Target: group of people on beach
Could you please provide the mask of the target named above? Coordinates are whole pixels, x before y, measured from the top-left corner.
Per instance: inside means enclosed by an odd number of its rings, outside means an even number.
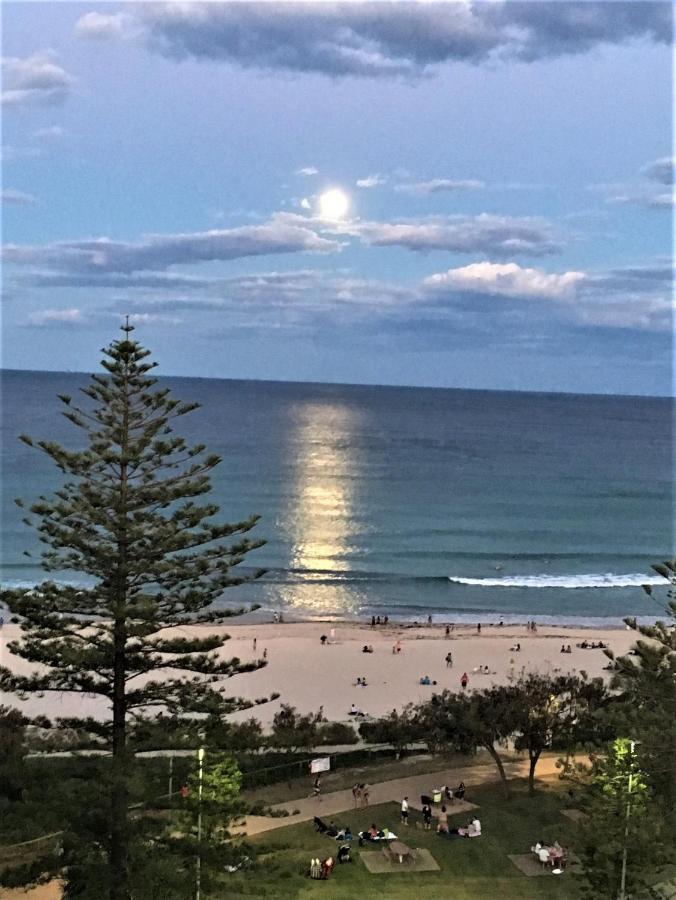
[[[374,614],[371,618],[370,628],[374,628],[381,625],[386,626],[389,624],[389,617],[385,616],[381,619],[381,615],[375,616]]]

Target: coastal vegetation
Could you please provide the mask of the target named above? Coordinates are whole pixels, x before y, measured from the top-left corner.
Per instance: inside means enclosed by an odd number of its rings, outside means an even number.
[[[147,730],[150,715],[169,716],[173,728],[191,731],[196,743],[202,717],[223,715],[249,705],[224,694],[224,679],[265,665],[264,660],[246,663],[220,654],[227,640],[222,634],[184,635],[180,626],[216,623],[234,614],[231,609],[214,609],[213,603],[227,589],[263,574],[237,575],[236,568],[262,541],[248,536],[258,521],[256,515],[236,523],[216,523],[217,505],[198,501],[210,491],[210,474],[221,460],[200,444],[191,446],[173,430],[176,422],[197,407],[173,398],[168,389],[158,388],[148,351],[132,339],[132,325],[122,326],[123,336],[104,349],[103,373],[92,375],[81,405],[61,394],[64,414],[86,441],[85,449],[72,450],[53,441],[22,436],[25,443],[45,453],[67,478],[53,498],[41,497],[30,505],[26,523],[36,528],[43,543],[42,566],[48,572],[76,572],[88,576],[90,584],[77,587],[49,580],[31,590],[6,591],[2,599],[22,626],[21,640],[10,644],[9,651],[37,668],[30,674],[19,674],[5,667],[0,670],[2,691],[22,695],[58,691],[103,698],[111,711],[109,720],[89,718],[60,721],[59,726],[94,735],[112,754],[111,766],[102,768],[98,791],[106,802],[96,805],[99,816],[87,852],[79,845],[75,862],[67,860],[69,876],[77,868],[90,897],[128,900],[148,876],[144,869],[148,836],[132,824],[129,812],[136,732]]]

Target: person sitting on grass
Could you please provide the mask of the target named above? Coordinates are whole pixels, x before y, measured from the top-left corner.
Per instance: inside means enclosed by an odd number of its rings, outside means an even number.
[[[315,830],[322,834],[326,832],[328,827],[319,817],[315,816],[314,821]]]

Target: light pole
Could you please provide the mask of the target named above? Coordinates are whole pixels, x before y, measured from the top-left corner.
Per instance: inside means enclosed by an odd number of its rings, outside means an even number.
[[[198,777],[198,812],[197,835],[196,881],[196,892],[195,894],[196,900],[200,900],[201,896],[201,843],[202,821],[202,799],[203,777],[203,763],[205,751],[203,747],[198,748],[198,760],[199,764]]]
[[[620,888],[618,900],[626,900],[626,876],[628,845],[631,805],[631,796],[633,788],[633,758],[636,741],[630,740],[630,766],[628,778],[628,787],[626,811],[624,839]]]

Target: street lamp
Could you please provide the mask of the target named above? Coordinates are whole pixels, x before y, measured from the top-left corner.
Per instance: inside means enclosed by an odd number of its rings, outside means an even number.
[[[203,763],[205,751],[203,747],[198,748],[198,761],[199,765],[198,776],[198,812],[197,835],[196,881],[196,892],[195,894],[196,900],[200,900],[201,896],[201,844],[202,822],[202,800],[203,778]]]
[[[628,846],[630,818],[631,804],[631,796],[633,788],[633,762],[634,750],[637,742],[630,739],[630,766],[628,778],[628,786],[625,825],[624,840],[620,888],[618,900],[626,900],[626,877]]]

